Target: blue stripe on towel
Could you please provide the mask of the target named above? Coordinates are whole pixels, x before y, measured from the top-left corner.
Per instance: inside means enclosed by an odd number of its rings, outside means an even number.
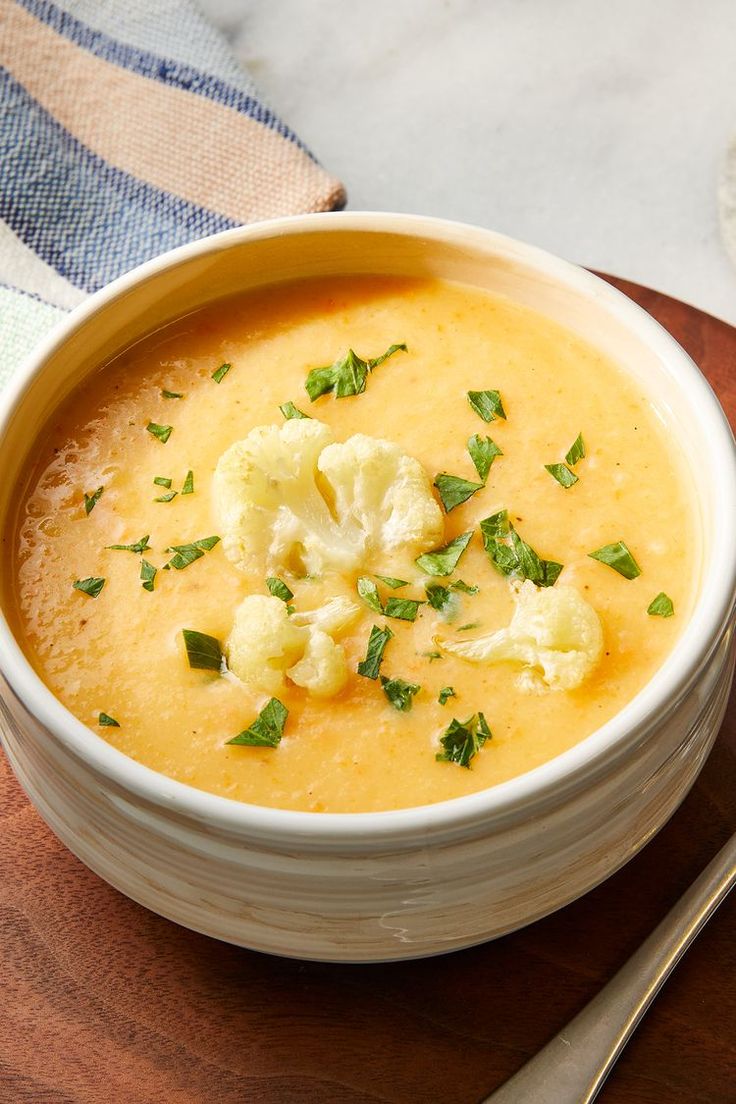
[[[0,218],[4,219],[22,241],[75,286],[91,292],[140,263],[164,251],[203,236],[237,225],[234,221],[161,190],[109,165],[74,138],[17,83],[6,70],[0,68],[0,163],[3,167],[3,188],[0,194]]]
[[[255,97],[244,92],[218,77],[189,65],[126,44],[110,37],[75,18],[69,13],[48,0],[16,0],[19,4],[58,33],[99,58],[151,79],[207,98],[245,114],[294,143],[314,160],[313,156],[294,132],[283,123],[274,112]]]

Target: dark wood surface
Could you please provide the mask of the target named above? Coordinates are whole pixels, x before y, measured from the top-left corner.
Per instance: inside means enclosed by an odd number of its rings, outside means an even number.
[[[736,696],[715,748],[692,793],[655,840],[623,870],[580,901],[518,933],[475,949],[428,961],[364,967],[306,964],[243,951],[186,931],[132,903],[94,876],[60,845],[32,809],[0,756],[0,1103],[5,1104],[297,1104],[472,1104],[507,1078],[591,997],[628,957],[736,827]],[[736,1101],[736,901],[727,901],[680,965],[631,1042],[600,1096],[602,1104],[725,1104]],[[690,307],[634,285],[613,281],[658,318],[690,352],[714,385],[732,419],[736,417],[736,330]]]

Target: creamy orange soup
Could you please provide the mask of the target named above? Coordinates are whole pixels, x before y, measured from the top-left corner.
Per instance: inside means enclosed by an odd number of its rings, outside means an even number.
[[[663,419],[627,373],[577,337],[530,310],[472,289],[440,282],[358,277],[284,285],[219,303],[163,328],[103,367],[68,400],[36,445],[19,495],[15,528],[3,568],[17,633],[38,674],[78,718],[131,757],[184,783],[241,801],[292,809],[335,812],[382,810],[441,801],[498,784],[551,759],[590,734],[634,697],[666,658],[690,614],[699,572],[698,536],[688,479]],[[350,570],[304,579],[297,570],[241,569],[227,557],[223,539],[182,569],[171,568],[172,548],[223,533],[211,490],[220,455],[257,426],[286,424],[278,407],[288,401],[330,427],[337,443],[359,433],[393,442],[423,466],[430,485],[439,472],[482,484],[467,449],[470,435],[490,436],[498,449],[484,486],[442,517],[443,545],[464,532],[474,534],[451,575],[434,579],[415,564],[416,548]],[[483,546],[478,524],[504,508],[521,539],[541,557],[565,565],[554,587],[570,586],[595,610],[604,634],[601,655],[578,687],[559,690],[529,684],[524,661],[474,662],[442,650],[444,640],[473,640],[510,625],[515,592]],[[190,668],[181,630],[194,629],[226,645],[238,604],[250,594],[267,594],[265,575],[278,576],[288,587],[296,614],[342,595],[360,608],[337,640],[347,659],[348,682],[335,696],[318,698],[288,679],[275,695],[226,673]],[[306,373],[354,350],[363,358],[377,357],[395,342],[407,345],[369,373],[363,394],[308,400]],[[480,710],[492,734],[464,765],[436,758],[449,724],[471,720]],[[373,626],[391,628],[379,674],[419,687],[400,710],[378,680],[357,673]],[[276,747],[237,746],[226,742],[248,728],[272,696],[289,711]],[[392,597],[420,601],[414,622],[376,612],[356,593],[358,576],[375,582],[380,607]],[[589,553],[622,540],[641,573],[631,579]],[[498,391],[505,415],[486,423],[467,400],[468,391]],[[449,585],[459,578],[477,593],[453,590],[452,607],[438,610],[427,602],[426,584]],[[544,466],[560,464],[581,433],[586,455],[566,467],[578,480],[565,488]],[[658,615],[647,610],[661,592],[672,602],[674,616]],[[97,597],[72,585],[90,578],[105,580]],[[158,570],[148,589],[141,584],[141,560]],[[374,574],[397,575],[408,584],[394,591]],[[148,534],[146,551],[112,550],[108,545],[133,545]],[[173,427],[167,441],[147,430],[148,425]]]

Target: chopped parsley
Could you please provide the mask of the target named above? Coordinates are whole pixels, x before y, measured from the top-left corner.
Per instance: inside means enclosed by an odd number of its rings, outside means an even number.
[[[440,612],[453,600],[453,596],[448,588],[440,584],[427,584],[425,588],[427,599],[431,607]]]
[[[85,513],[88,517],[104,492],[104,487],[100,486],[90,495],[84,492],[84,505]]]
[[[285,419],[305,419],[309,420],[310,416],[307,415],[295,406],[293,402],[289,401],[279,406],[279,409]]]
[[[410,683],[400,678],[389,678],[381,676],[381,685],[388,700],[398,711],[407,712],[411,710],[413,696],[420,691],[420,685]]]
[[[480,588],[475,585],[470,585],[459,579],[454,581],[449,584],[450,589],[459,591],[470,595],[474,595],[478,593]]]
[[[118,550],[129,551],[137,554],[141,554],[151,547],[148,542],[150,535],[145,535],[138,541],[132,544],[125,545],[123,544],[117,544],[105,547],[109,550]]]
[[[173,427],[170,425],[162,425],[150,422],[146,427],[147,431],[163,443],[166,443],[170,437],[173,431]]]
[[[399,589],[408,585],[408,581],[392,577],[388,577],[380,575],[374,576],[392,589]]]
[[[453,687],[447,686],[440,689],[438,699],[439,704],[444,705],[450,697],[457,697],[456,693]]]
[[[502,451],[489,436],[484,437],[474,434],[468,439],[467,448],[471,458],[481,480],[485,484],[492,464],[496,456],[503,455]]]
[[[671,598],[665,592],[660,592],[652,601],[647,610],[647,614],[667,618],[674,615],[674,605]]]
[[[182,495],[188,495],[194,493],[194,479],[193,470],[188,470],[181,492]]]
[[[420,601],[399,598],[393,597],[389,597],[384,608],[384,612],[386,616],[411,622],[415,621],[419,607],[424,603]]]
[[[220,536],[210,536],[185,545],[168,547],[166,551],[175,553],[166,567],[172,567],[177,570],[182,570],[203,556],[206,551],[210,551],[220,540]]]
[[[179,393],[164,389],[161,389],[161,396],[165,399],[179,399],[183,397],[183,393]]]
[[[374,680],[378,678],[380,668],[383,658],[385,647],[394,634],[387,625],[382,629],[374,625],[369,637],[365,659],[359,662],[357,666],[357,672],[364,677]]]
[[[277,577],[268,577],[266,580],[266,585],[270,593],[285,603],[288,603],[295,596],[290,589],[282,580]]]
[[[74,589],[78,590],[86,594],[92,598],[97,598],[105,585],[105,578],[99,577],[89,577],[84,579],[75,581],[72,585]]]
[[[223,655],[219,641],[211,636],[194,630],[184,629],[182,633],[184,639],[189,666],[194,669],[210,670],[220,672],[223,666]]]
[[[358,578],[356,586],[358,593],[361,598],[370,609],[379,614],[383,613],[383,607],[376,584],[368,576],[362,576]]]
[[[211,373],[211,378],[218,384],[220,383],[232,368],[232,364],[228,363],[222,363],[215,371]]]
[[[546,471],[564,488],[569,488],[577,482],[579,477],[572,472],[564,463],[557,463],[544,465]]]
[[[541,588],[554,585],[564,566],[556,561],[542,560],[537,554],[518,534],[508,518],[508,511],[504,509],[481,521],[480,525],[484,546],[491,562],[500,573],[507,576],[514,575],[530,580]]]
[[[154,485],[160,486],[169,489],[172,484],[172,479],[166,477],[156,476],[153,480]]]
[[[457,632],[472,630],[476,628],[480,627],[481,623],[479,620],[474,622],[470,622],[462,625],[457,628]]]
[[[141,561],[140,576],[142,588],[149,592],[153,592],[154,588],[155,578],[157,574],[157,568],[155,567],[142,557]]]
[[[641,570],[630,550],[623,541],[617,541],[588,554],[590,558],[597,560],[611,567],[625,578],[631,580],[641,575]]]
[[[167,493],[157,497],[153,500],[156,502],[163,503],[167,503],[173,500],[177,496],[178,492],[174,491],[169,491]]]
[[[440,740],[443,750],[436,755],[437,760],[450,762],[466,768],[470,768],[470,762],[484,745],[486,741],[492,738],[491,731],[482,712],[478,712],[463,723],[453,719]]]
[[[121,727],[118,721],[108,714],[100,711],[98,719],[98,725],[104,727]]]
[[[580,433],[566,454],[565,459],[568,465],[573,466],[586,456],[585,444],[581,433]]]
[[[482,391],[469,391],[467,395],[471,408],[487,423],[493,422],[496,418],[507,419],[503,406],[500,394],[497,390],[486,390]]]
[[[407,351],[407,345],[403,344],[392,344],[386,352],[374,359],[363,360],[351,348],[344,357],[335,361],[332,365],[311,370],[305,382],[305,389],[312,403],[321,395],[331,392],[338,398],[361,394],[365,391],[368,374],[391,356],[398,351]]]
[[[271,698],[253,723],[246,729],[225,743],[229,745],[264,747],[274,748],[279,744],[283,736],[285,723],[288,716],[288,710],[277,698]]]
[[[445,473],[441,473],[436,476],[434,484],[438,491],[446,514],[466,501],[479,490],[483,489],[484,484],[472,482],[460,477]]]
[[[418,567],[428,575],[437,576],[447,576],[453,572],[460,558],[467,547],[473,535],[473,531],[471,530],[456,537],[445,546],[441,548],[419,556],[415,561]]]
[[[436,660],[442,660],[444,657],[440,652],[436,651],[429,651],[420,654],[429,659],[430,663]]]

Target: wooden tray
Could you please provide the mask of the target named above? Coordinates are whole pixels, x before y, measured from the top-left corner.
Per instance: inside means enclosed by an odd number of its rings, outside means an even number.
[[[92,874],[58,843],[27,801],[0,756],[0,1103],[5,1104],[215,1104],[472,1104],[501,1083],[556,1032],[617,970],[736,827],[736,695],[715,748],[690,796],[657,838],[619,873],[578,902],[514,935],[469,951],[407,964],[356,967],[298,963],[237,949],[184,930],[129,901]],[[736,1101],[736,900],[727,901],[682,962],[626,1050],[601,1095],[602,1104],[725,1104]],[[611,280],[657,318],[683,344],[710,379],[732,419],[736,418],[736,330],[682,303],[623,281]]]

